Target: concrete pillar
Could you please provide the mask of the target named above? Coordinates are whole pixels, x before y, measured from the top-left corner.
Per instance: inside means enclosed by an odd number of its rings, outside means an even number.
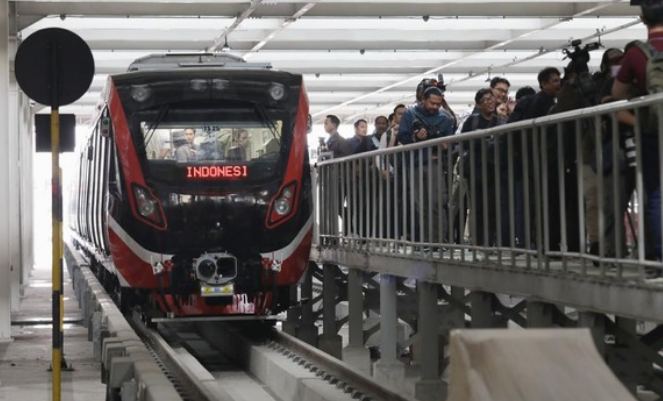
[[[353,366],[367,374],[371,375],[370,354],[369,350],[365,347],[363,309],[364,304],[363,299],[362,276],[362,271],[355,269],[348,270],[348,304],[349,326],[349,344],[343,350],[343,360]]]
[[[418,400],[425,401],[434,401],[445,399],[447,391],[446,384],[440,378],[439,359],[439,352],[444,351],[439,348],[437,297],[437,285],[421,281],[418,285],[419,307],[418,331],[420,335],[421,347],[423,351],[421,357],[421,379],[415,383],[415,396]]]
[[[9,117],[9,70],[8,23],[8,0],[0,0],[0,195],[7,197],[10,192],[9,169],[9,136],[10,132]],[[10,240],[10,211],[8,207],[0,207],[0,341],[9,341],[11,337],[11,276],[10,267],[11,263]]]
[[[19,127],[20,123],[20,111],[19,106],[21,94],[13,72],[10,72],[9,83],[9,129],[8,133],[9,149],[8,160],[9,158],[9,190],[8,194],[9,220],[10,258],[11,294],[11,308],[12,312],[18,312],[20,304],[22,259],[21,254],[20,211],[19,205],[20,181],[20,171],[19,167],[20,159],[20,131]],[[9,51],[13,60],[16,48],[16,39],[12,39],[9,43]]]
[[[527,318],[528,328],[548,328],[553,326],[553,305],[545,303],[539,302],[527,302]]]
[[[21,244],[21,257],[22,261],[21,270],[21,293],[23,293],[23,289],[28,285],[31,271],[34,266],[33,234],[34,230],[33,225],[33,163],[33,154],[34,142],[32,128],[32,113],[29,99],[25,94],[21,94],[19,98],[20,99],[19,108],[20,115],[19,134],[20,156],[20,191],[19,195]]]
[[[32,193],[33,189],[32,168],[32,146],[31,117],[30,102],[26,95],[20,92],[19,97],[19,158],[20,160],[19,171],[20,178],[19,183],[19,227],[21,239],[21,260],[22,262],[20,271],[21,295],[23,295],[24,289],[28,283],[30,273],[34,263],[32,247]]]
[[[380,330],[381,338],[380,349],[381,357],[379,361],[375,363],[373,373],[375,378],[383,384],[395,389],[402,390],[405,386],[405,367],[397,358],[397,323],[398,325],[396,298],[396,277],[382,274],[380,277]]]
[[[342,338],[338,333],[336,322],[336,298],[337,292],[335,276],[336,270],[335,265],[325,264],[323,266],[323,332],[318,341],[318,347],[323,351],[339,359],[342,359]]]

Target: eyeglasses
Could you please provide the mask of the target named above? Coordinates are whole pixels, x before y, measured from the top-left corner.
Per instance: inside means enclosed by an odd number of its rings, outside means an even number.
[[[494,89],[494,90],[504,94],[508,93],[508,89],[497,87],[496,87],[492,89]]]
[[[491,96],[490,97],[486,97],[482,98],[480,102],[485,103],[495,102],[496,101],[495,97]]]

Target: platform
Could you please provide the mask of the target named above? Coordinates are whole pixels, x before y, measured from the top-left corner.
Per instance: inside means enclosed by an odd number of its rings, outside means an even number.
[[[52,384],[50,368],[52,335],[51,320],[51,272],[49,268],[40,267],[33,270],[29,284],[26,288],[20,304],[20,310],[12,315],[12,342],[0,343],[0,400],[51,400]],[[64,353],[66,361],[75,370],[62,372],[61,401],[105,400],[106,386],[101,383],[101,370],[99,362],[94,360],[92,343],[88,341],[88,329],[82,326],[78,302],[75,297],[69,276],[65,267],[64,276]]]

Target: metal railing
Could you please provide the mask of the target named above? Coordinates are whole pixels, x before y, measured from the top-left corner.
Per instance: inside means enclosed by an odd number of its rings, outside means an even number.
[[[662,184],[661,165],[663,119],[651,119],[646,115],[663,115],[663,94],[556,114],[488,129],[336,159],[320,161],[317,165],[318,243],[322,249],[336,249],[419,259],[488,264],[494,267],[528,269],[559,274],[615,280],[656,288],[663,269],[661,258],[663,218],[660,191]],[[629,110],[635,114],[635,125],[629,128],[619,122],[619,116]]]

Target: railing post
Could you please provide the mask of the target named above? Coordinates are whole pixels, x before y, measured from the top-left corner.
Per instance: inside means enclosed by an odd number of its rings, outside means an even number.
[[[362,371],[370,375],[371,371],[370,358],[370,352],[365,346],[364,332],[363,309],[364,304],[363,299],[362,276],[362,271],[355,269],[349,269],[348,274],[348,303],[349,325],[349,344],[343,350],[343,360]]]

